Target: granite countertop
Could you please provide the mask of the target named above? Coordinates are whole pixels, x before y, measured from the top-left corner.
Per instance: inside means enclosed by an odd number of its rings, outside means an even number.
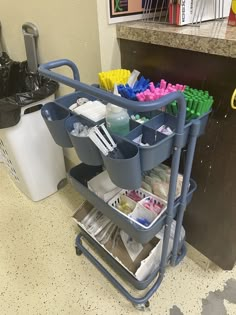
[[[122,23],[117,25],[117,36],[118,38],[165,46],[176,48],[178,48],[228,57],[236,58],[236,27],[228,26],[226,18],[225,20],[217,21],[203,22],[200,27],[196,26],[175,26],[164,24],[160,24],[153,22],[149,22],[139,21]]]

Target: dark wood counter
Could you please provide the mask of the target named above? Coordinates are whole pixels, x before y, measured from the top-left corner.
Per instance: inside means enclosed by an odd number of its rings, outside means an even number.
[[[220,53],[219,48],[221,44],[214,46],[214,53],[209,38],[209,48],[207,52],[203,52],[195,47],[195,41],[192,37],[192,49],[188,51],[180,36],[178,40],[178,49],[173,43],[176,33],[172,34],[171,46],[159,41],[160,31],[155,34],[156,41],[148,40],[146,25],[143,29],[147,43],[143,41],[144,35],[139,42],[138,35],[141,30],[141,25],[137,28],[135,23],[126,23],[118,26],[118,35],[120,42],[122,61],[122,67],[129,69],[138,69],[146,77],[158,82],[162,78],[172,83],[183,83],[199,89],[208,90],[215,100],[213,109],[205,135],[199,139],[196,151],[192,175],[198,184],[198,188],[191,203],[186,212],[184,224],[187,231],[187,241],[210,259],[224,269],[232,269],[236,260],[236,138],[235,134],[236,126],[236,110],[232,110],[230,106],[230,98],[236,86],[236,55],[235,50],[236,28],[232,28],[230,43],[226,43],[227,49]],[[178,27],[178,35],[184,29]],[[184,154],[181,162],[184,163]],[[124,28],[127,31],[124,36]],[[229,39],[217,39],[226,41]],[[166,34],[167,39],[170,34]]]

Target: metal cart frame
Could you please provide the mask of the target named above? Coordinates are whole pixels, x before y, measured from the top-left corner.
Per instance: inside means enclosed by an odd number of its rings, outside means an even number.
[[[171,228],[171,224],[174,218],[175,198],[176,185],[180,162],[181,155],[181,151],[184,145],[184,130],[186,115],[186,102],[183,94],[179,92],[174,92],[155,101],[138,103],[138,112],[154,111],[166,106],[172,102],[177,100],[179,111],[177,124],[174,139],[171,167],[171,172],[167,208],[166,216],[162,226],[165,227],[161,261],[159,268],[156,272],[156,280],[152,286],[144,296],[140,298],[135,297],[128,292],[121,284],[82,244],[82,238],[85,237],[87,241],[98,249],[99,245],[83,233],[77,236],[76,244],[77,254],[83,253],[104,275],[125,297],[137,306],[148,306],[150,297],[154,294],[159,287],[163,279],[165,273],[166,267],[169,262],[172,266],[176,266],[186,255],[186,247],[184,243],[179,252],[179,241],[183,218],[187,203],[187,198],[193,161],[197,139],[206,123],[206,121],[202,122],[200,119],[192,120],[188,136],[186,161],[183,176],[183,180],[181,196],[178,200],[178,209],[176,219],[176,227],[172,252],[169,258],[167,252],[170,236]],[[42,64],[39,68],[39,72],[43,75],[47,77],[71,87],[78,91],[88,94],[94,97],[127,109],[137,111],[137,102],[125,99],[114,95],[96,87],[85,84],[81,82],[78,70],[75,64],[71,60],[64,59]],[[70,67],[73,73],[74,79],[67,78],[50,70],[56,68],[66,66]],[[102,206],[98,209],[103,212]],[[96,207],[96,200],[93,205]]]

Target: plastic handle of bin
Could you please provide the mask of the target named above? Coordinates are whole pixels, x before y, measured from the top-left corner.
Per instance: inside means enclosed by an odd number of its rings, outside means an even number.
[[[32,104],[21,107],[21,115],[20,113],[21,117],[24,116],[25,112],[27,109],[35,106],[39,104],[37,104],[35,105],[34,103]]]
[[[231,105],[232,109],[236,109],[236,103],[235,105],[236,95],[236,89],[235,89],[232,95],[231,100]]]
[[[151,111],[159,109],[166,106],[172,102],[177,101],[179,110],[178,115],[178,121],[176,129],[176,133],[181,135],[183,134],[186,115],[186,102],[184,96],[182,92],[174,92],[164,96],[160,99],[154,101],[144,102],[139,102],[126,99],[112,94],[108,92],[98,88],[67,77],[63,75],[56,73],[50,70],[52,69],[64,66],[69,66],[72,70],[74,74],[78,71],[76,65],[71,61],[67,59],[59,59],[61,60],[52,61],[45,64],[41,64],[39,68],[39,72],[45,76],[59,82],[93,96],[103,100],[110,103],[114,104],[127,109],[142,112]]]

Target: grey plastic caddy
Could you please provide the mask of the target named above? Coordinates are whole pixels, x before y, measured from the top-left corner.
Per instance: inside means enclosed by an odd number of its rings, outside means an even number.
[[[110,156],[102,158],[111,178],[116,184],[132,189],[139,188],[143,171],[151,168],[166,159],[171,157],[171,169],[169,189],[166,212],[152,225],[148,228],[143,228],[132,221],[117,210],[109,205],[88,189],[87,183],[92,178],[103,171],[103,166],[90,166],[83,163],[71,169],[69,173],[70,180],[75,189],[81,193],[93,206],[103,213],[121,229],[125,231],[130,237],[143,244],[150,241],[160,230],[164,229],[161,257],[161,262],[153,268],[153,273],[143,281],[139,282],[130,277],[125,269],[107,253],[101,245],[94,241],[92,236],[84,231],[76,237],[76,255],[84,254],[89,260],[127,299],[140,308],[149,307],[149,300],[159,287],[163,279],[168,264],[175,266],[183,259],[186,253],[185,244],[180,244],[180,234],[185,210],[192,197],[196,184],[190,178],[197,138],[204,132],[209,113],[199,118],[186,123],[186,102],[183,94],[179,92],[169,94],[156,101],[139,103],[116,96],[101,89],[80,82],[78,70],[75,64],[71,60],[64,59],[50,62],[40,66],[39,71],[45,76],[67,85],[78,91],[55,101],[67,110],[72,98],[76,98],[79,92],[112,104],[125,108],[130,112],[155,113],[153,118],[143,126],[138,126],[132,130],[126,139],[115,138],[124,154],[124,159],[114,161]],[[138,289],[148,288],[142,295],[136,297],[121,283],[117,277],[110,273],[107,269],[83,244],[83,238],[87,239],[99,253],[103,254],[110,263],[113,269]],[[175,199],[177,181],[182,150],[186,145],[186,159],[184,168],[181,194],[179,198]],[[178,103],[178,116],[174,117],[164,113],[157,114],[156,112],[174,101]],[[155,140],[149,147],[141,147],[131,142],[142,132],[150,141]],[[75,79],[71,79],[50,70],[62,66],[69,66],[73,72]],[[159,135],[156,129],[162,124],[168,124],[172,125],[174,133],[170,136]],[[176,225],[171,255],[167,256],[173,218],[176,220]],[[61,128],[65,128],[64,123]]]

